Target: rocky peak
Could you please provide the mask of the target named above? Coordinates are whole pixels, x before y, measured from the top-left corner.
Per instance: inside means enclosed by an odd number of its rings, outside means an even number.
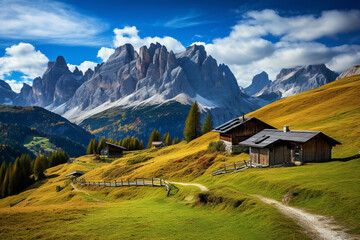
[[[262,72],[258,74],[253,77],[251,85],[244,89],[247,94],[250,95],[254,95],[263,89],[271,84],[271,80],[269,80],[268,75],[265,71]]]
[[[155,43],[157,44],[151,43],[149,49],[149,54],[151,58],[152,59],[156,50],[157,49],[163,46],[158,42]]]
[[[172,52],[174,51],[170,51],[169,55],[168,53],[167,63],[166,70],[171,70],[176,67],[177,63],[177,61],[174,53]]]
[[[9,84],[3,80],[0,80],[0,87],[2,87],[2,88],[7,90],[12,91],[12,90]]]
[[[78,68],[79,67],[75,67],[74,72],[73,70],[73,75],[76,76],[83,76],[82,70],[81,72]]]
[[[139,56],[136,62],[136,69],[137,69],[136,73],[135,73],[138,79],[140,79],[146,76],[146,73],[150,63],[151,62],[150,57],[148,50],[146,46],[142,46],[144,47],[141,47],[139,52]]]
[[[360,75],[360,64],[355,66],[354,66],[348,69],[339,75],[336,80],[339,79],[356,75]]]

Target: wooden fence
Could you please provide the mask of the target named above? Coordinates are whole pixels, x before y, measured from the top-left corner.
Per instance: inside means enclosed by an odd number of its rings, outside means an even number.
[[[167,192],[167,196],[169,196],[171,189],[171,184],[167,181],[163,179],[159,178],[136,178],[132,181],[128,179],[126,180],[115,180],[112,182],[101,181],[94,182],[96,181],[91,181],[87,182],[83,179],[77,179],[75,183],[82,186],[92,186],[113,187],[122,187],[139,186],[160,187],[165,187],[165,188]]]
[[[227,173],[229,172],[233,173],[241,171],[250,167],[252,166],[244,160],[243,162],[236,163],[228,165],[224,165],[224,167],[212,172],[212,176],[214,176]]]

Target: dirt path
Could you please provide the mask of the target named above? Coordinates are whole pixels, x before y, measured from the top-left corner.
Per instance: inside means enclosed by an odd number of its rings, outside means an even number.
[[[265,203],[269,204],[273,206],[282,213],[287,216],[291,218],[300,226],[304,229],[306,234],[310,236],[313,239],[339,240],[344,239],[360,239],[357,237],[353,237],[348,234],[344,232],[343,227],[339,226],[330,218],[319,215],[312,214],[300,209],[282,204],[282,203],[272,199],[257,195],[252,195],[258,198]]]
[[[199,184],[195,183],[191,183],[175,182],[170,182],[170,183],[179,185],[190,186],[195,186],[199,188],[200,188],[201,191],[204,192],[208,191],[208,188],[206,186]]]
[[[100,200],[91,196],[89,193],[83,190],[79,189],[72,183],[71,184],[72,188],[73,186],[74,191],[83,193],[91,197],[92,199],[93,200],[97,202],[104,202]]]

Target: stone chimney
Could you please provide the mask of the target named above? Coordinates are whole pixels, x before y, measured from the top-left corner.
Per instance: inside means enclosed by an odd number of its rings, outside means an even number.
[[[283,128],[283,132],[289,132],[290,130],[289,126],[287,125],[286,124]]]

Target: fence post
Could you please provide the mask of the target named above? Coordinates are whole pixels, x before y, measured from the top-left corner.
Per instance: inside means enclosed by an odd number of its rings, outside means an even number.
[[[123,186],[123,180],[121,178],[121,186]]]
[[[162,186],[162,179],[160,177],[160,186]]]
[[[130,186],[130,183],[128,178],[127,182],[128,180],[128,186]]]
[[[224,173],[226,173],[226,165],[224,163]]]
[[[115,186],[116,188],[116,180],[114,180]]]
[[[152,186],[154,186],[154,181],[152,177]]]
[[[143,177],[143,184],[145,187],[145,182]]]
[[[234,170],[236,170],[236,163],[234,163]]]

